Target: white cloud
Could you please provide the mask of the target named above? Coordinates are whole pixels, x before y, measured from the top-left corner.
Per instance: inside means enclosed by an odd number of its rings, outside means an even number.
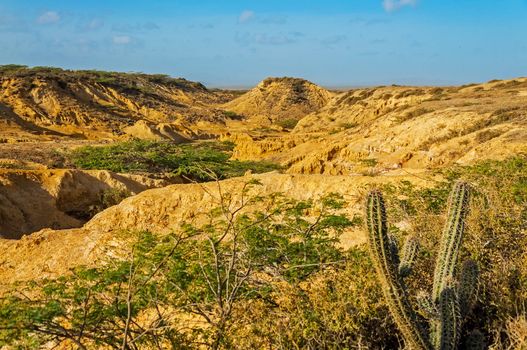
[[[383,0],[383,6],[386,12],[392,12],[406,6],[414,6],[417,4],[417,0]]]
[[[61,18],[59,14],[57,12],[53,11],[47,11],[40,15],[37,19],[37,23],[42,24],[51,24],[59,22]]]
[[[131,37],[127,36],[114,36],[113,39],[113,43],[119,45],[126,45],[130,43],[131,43],[132,40]]]
[[[246,10],[242,12],[239,17],[239,22],[241,23],[245,23],[249,21],[255,17],[255,13],[253,11],[249,10]]]

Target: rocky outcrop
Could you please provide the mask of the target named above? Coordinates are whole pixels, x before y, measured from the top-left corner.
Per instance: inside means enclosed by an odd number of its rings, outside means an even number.
[[[124,133],[134,138],[145,140],[161,141],[162,140],[169,140],[176,143],[181,143],[188,142],[189,138],[185,137],[183,133],[178,129],[182,129],[176,125],[163,123],[159,124],[153,124],[143,120],[140,120],[132,126],[123,129]],[[188,128],[186,132],[191,138],[194,134]]]

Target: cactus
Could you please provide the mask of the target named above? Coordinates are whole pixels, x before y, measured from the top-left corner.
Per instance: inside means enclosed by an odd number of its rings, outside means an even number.
[[[369,194],[367,204],[367,223],[370,233],[369,238],[372,257],[377,271],[383,285],[383,290],[388,303],[389,308],[406,340],[411,348],[418,349],[430,349],[430,344],[426,333],[423,327],[419,324],[417,316],[410,303],[406,290],[403,279],[399,272],[399,260],[397,246],[393,238],[389,236],[384,203],[382,195],[379,191],[374,191]]]
[[[485,337],[483,333],[482,333],[478,330],[472,330],[467,336],[465,342],[465,349],[468,350],[482,350],[486,348]]]
[[[430,320],[439,320],[440,314],[437,306],[433,303],[429,293],[424,291],[420,291],[417,295],[418,308],[422,315],[426,318]]]
[[[441,292],[453,278],[454,271],[465,226],[464,221],[468,211],[468,200],[470,193],[470,188],[468,184],[463,182],[458,182],[451,193],[449,201],[449,211],[447,221],[442,235],[439,254],[436,263],[433,289],[432,294],[434,301],[438,303]]]
[[[447,286],[442,291],[439,299],[440,317],[439,322],[435,321],[439,330],[437,334],[438,336],[434,342],[436,349],[447,350],[455,350],[459,339],[460,321],[459,308],[459,304],[455,289],[451,286]]]
[[[422,314],[428,322],[427,328],[418,316],[410,302],[404,279],[411,273],[419,248],[418,240],[414,236],[407,239],[401,257],[394,237],[389,234],[384,201],[381,192],[376,190],[370,192],[367,199],[367,223],[369,234],[369,243],[371,254],[389,309],[402,333],[408,348],[419,350],[430,350],[434,349],[447,350],[457,348],[463,323],[475,300],[476,287],[478,279],[478,269],[475,261],[464,262],[459,282],[455,283],[455,270],[465,226],[465,219],[468,211],[470,188],[468,184],[460,182],[455,185],[450,197],[448,219],[441,238],[440,249],[436,263],[432,293],[420,292],[417,299]]]

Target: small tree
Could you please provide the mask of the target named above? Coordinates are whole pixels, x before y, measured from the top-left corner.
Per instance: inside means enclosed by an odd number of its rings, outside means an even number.
[[[13,344],[73,343],[80,348],[102,344],[117,349],[137,349],[147,346],[155,348],[189,349],[204,346],[214,349],[233,347],[228,330],[237,322],[232,311],[245,300],[260,299],[273,304],[272,290],[277,283],[299,283],[326,266],[342,262],[342,251],[336,246],[340,233],[353,222],[338,213],[344,204],[340,196],[330,194],[317,202],[292,200],[279,194],[264,197],[250,196],[250,189],[259,183],[253,181],[246,184],[238,196],[224,194],[219,187],[218,207],[207,213],[198,224],[185,223],[178,232],[162,236],[146,232],[136,234],[127,251],[115,253],[122,258],[101,261],[96,268],[79,268],[72,275],[50,280],[37,281],[2,299],[0,306],[0,345]]]

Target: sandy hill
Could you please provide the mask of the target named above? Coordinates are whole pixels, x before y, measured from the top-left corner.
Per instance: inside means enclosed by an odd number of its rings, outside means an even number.
[[[310,113],[317,111],[328,103],[331,97],[330,92],[304,79],[290,78],[267,78],[258,84],[257,86],[238,98],[227,103],[223,107],[227,110],[251,119],[255,123],[263,125],[267,125],[286,120],[298,120]]]
[[[139,121],[155,124],[162,123],[172,123],[180,127],[191,126],[195,128],[198,123],[224,124],[228,116],[214,106],[232,99],[233,95],[228,92],[208,90],[203,84],[173,78],[163,75],[150,75],[135,73],[124,73],[93,71],[71,71],[55,68],[37,67],[11,66],[0,66],[0,139],[11,142],[37,139],[50,139],[61,137],[88,139],[114,139],[124,134],[124,128],[133,125]]]
[[[422,169],[448,165],[454,163],[469,164],[481,159],[499,159],[527,150],[527,78],[519,78],[514,80],[500,81],[456,87],[405,87],[395,86],[353,90],[336,95],[324,107],[300,120],[290,135],[259,137],[239,137],[235,157],[242,159],[269,159],[280,162],[292,173],[323,174],[352,174],[367,171],[383,172],[401,168]]]

